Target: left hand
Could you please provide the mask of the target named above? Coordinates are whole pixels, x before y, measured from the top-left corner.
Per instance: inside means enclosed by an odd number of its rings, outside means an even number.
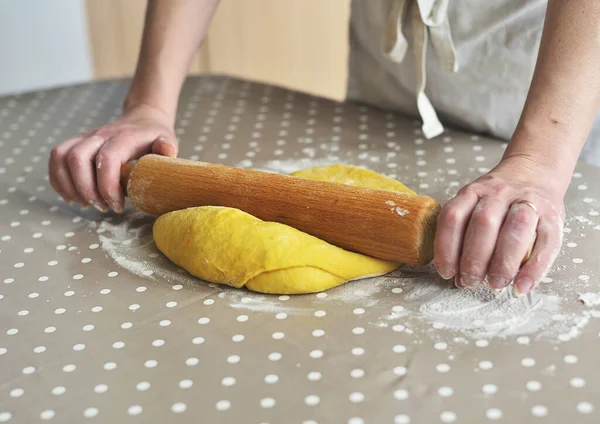
[[[480,283],[487,277],[491,288],[502,288],[514,281],[513,289],[516,295],[522,295],[531,291],[548,272],[560,250],[565,216],[562,187],[557,180],[558,176],[549,169],[545,169],[527,158],[518,156],[503,159],[493,170],[460,190],[456,196],[444,205],[438,219],[437,232],[435,241],[434,262],[439,274],[446,279],[454,277],[457,287],[471,287]],[[537,240],[529,260],[521,267],[521,263],[537,231]],[[537,212],[530,206],[520,200],[530,202],[537,208]]]

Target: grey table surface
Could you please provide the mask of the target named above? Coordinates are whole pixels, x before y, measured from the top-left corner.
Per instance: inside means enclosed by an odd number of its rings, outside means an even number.
[[[150,236],[152,219],[129,210],[118,216],[69,206],[55,195],[47,179],[47,158],[52,147],[63,140],[117,117],[128,81],[112,81],[0,98],[0,422],[33,423],[47,420],[62,423],[97,422],[126,423],[198,422],[283,423],[472,423],[499,422],[600,423],[600,313],[578,300],[579,293],[598,293],[600,169],[580,164],[568,192],[564,248],[554,268],[538,290],[541,302],[558,302],[538,330],[511,330],[502,337],[449,327],[423,314],[418,285],[437,286],[434,297],[447,290],[429,269],[403,271],[388,277],[353,282],[322,294],[297,296],[268,296],[208,284],[184,274],[157,253]],[[501,142],[453,131],[430,141],[421,137],[418,122],[362,105],[339,104],[273,87],[221,77],[192,78],[185,84],[176,125],[183,158],[285,172],[309,165],[340,162],[363,166],[395,177],[421,193],[443,201],[496,163],[506,146]]]

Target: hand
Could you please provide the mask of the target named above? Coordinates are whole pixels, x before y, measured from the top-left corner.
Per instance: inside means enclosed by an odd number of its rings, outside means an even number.
[[[126,111],[121,118],[111,123],[64,142],[52,150],[49,162],[49,174],[51,185],[66,201],[79,203],[84,206],[90,205],[104,212],[111,208],[117,212],[121,212],[124,206],[124,194],[120,184],[120,170],[122,165],[131,160],[152,152],[157,154],[174,157],[178,150],[173,127],[173,119],[162,111],[148,106],[137,106]]]
[[[487,276],[490,287],[500,289],[514,281],[513,289],[516,295],[522,295],[531,291],[548,272],[560,250],[565,213],[563,200],[564,194],[559,188],[564,184],[552,184],[557,177],[549,170],[544,170],[529,159],[518,157],[510,157],[502,160],[499,165],[487,174],[461,189],[456,196],[445,204],[439,216],[435,242],[434,261],[439,274],[446,279],[454,277],[457,287],[472,287],[482,282]],[[537,231],[537,238],[534,249],[529,260],[520,268],[522,261]],[[520,200],[526,200],[536,206],[538,213],[526,203],[516,203]]]

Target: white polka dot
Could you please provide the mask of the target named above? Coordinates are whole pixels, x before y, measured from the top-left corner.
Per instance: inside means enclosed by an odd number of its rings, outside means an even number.
[[[350,402],[355,403],[359,403],[363,401],[364,401],[365,397],[363,393],[359,392],[354,392],[350,394],[349,398]]]
[[[99,410],[98,409],[94,407],[91,407],[84,410],[83,415],[87,418],[92,418],[97,416],[99,412]]]
[[[535,365],[536,361],[532,358],[524,358],[523,360],[522,358],[521,364],[525,367],[532,367]]]
[[[103,365],[103,369],[108,371],[113,370],[117,367],[117,364],[114,362],[107,362]]]
[[[350,373],[351,377],[356,378],[361,378],[365,375],[365,371],[362,369],[352,369]]]
[[[315,359],[322,358],[323,356],[323,351],[319,350],[312,350],[309,355],[310,355],[310,357]]]
[[[6,334],[9,335],[16,335],[19,331],[19,330],[15,328],[10,328],[12,329],[7,330]]]
[[[479,368],[483,370],[488,370],[493,368],[493,363],[490,361],[481,361],[479,364]]]
[[[530,342],[530,338],[526,336],[521,336],[517,338],[517,343],[524,345],[528,345]]]
[[[319,396],[315,395],[310,395],[305,398],[305,404],[309,406],[314,406],[319,404],[320,403],[320,399]]]
[[[186,379],[179,381],[179,387],[182,389],[187,389],[193,386],[193,384],[192,380]]]
[[[240,315],[235,319],[239,322],[245,322],[249,320],[247,319],[249,319],[247,315]]]
[[[102,394],[108,391],[108,386],[105,384],[99,384],[94,387],[94,392],[100,394]]]
[[[25,265],[24,264],[23,262],[18,262],[20,263],[15,263],[14,266],[16,268],[21,268]]]
[[[486,417],[491,420],[497,420],[502,418],[503,414],[501,410],[496,408],[491,408],[487,410],[486,411]]]
[[[80,344],[74,344],[73,349],[75,351],[81,351],[85,349],[85,344],[78,343]]]
[[[154,368],[158,365],[158,361],[154,360],[147,360],[146,362],[145,360],[144,366],[147,368]]]
[[[448,346],[447,343],[443,342],[438,342],[434,344],[434,348],[437,350],[445,350],[447,347]]]
[[[579,258],[576,258],[572,259],[572,262],[576,264],[580,264],[583,263],[583,259]]]
[[[394,424],[410,424],[411,420],[409,416],[408,415],[400,414],[401,415],[396,415],[394,418]]]
[[[575,388],[582,388],[584,387],[586,383],[584,379],[579,377],[575,377],[570,380],[570,385]]]
[[[140,305],[138,304],[132,304],[130,305],[129,305],[128,309],[132,311],[135,311],[139,309],[140,307]]]
[[[184,288],[183,287],[181,284],[176,284],[178,285],[174,285],[173,284],[172,289],[178,291]]]
[[[276,340],[279,340],[284,338],[285,336],[286,335],[282,332],[275,332],[272,334],[272,338]]]
[[[244,340],[246,336],[239,334],[232,336],[232,341],[235,342],[240,342]],[[281,333],[282,335],[284,334],[282,333]],[[284,336],[280,337],[283,338],[283,337]]]
[[[353,311],[354,314],[359,315],[366,313],[364,312],[366,311],[362,308],[355,308]]]
[[[40,413],[40,419],[45,420],[49,420],[55,417],[55,411],[51,410],[45,410]]]
[[[24,368],[23,367],[22,373],[28,375],[34,373],[36,370],[36,368],[32,366],[28,366]]]
[[[174,404],[173,404],[171,408],[172,412],[177,413],[183,413],[187,408],[186,404],[184,403],[179,402]]]
[[[580,413],[584,414],[588,414],[592,412],[593,412],[594,408],[592,404],[588,402],[581,402],[577,404],[577,409]]]
[[[221,384],[224,386],[228,386],[226,387],[232,386],[236,383],[236,379],[233,377],[226,377],[222,379]]]
[[[395,390],[393,394],[394,398],[398,400],[405,400],[409,398],[409,393],[407,390],[403,389],[397,389],[399,390]]]
[[[353,417],[348,420],[347,424],[365,424],[364,420],[362,418],[358,417]]]
[[[136,288],[136,292],[141,293],[146,291],[147,289],[147,287],[143,286],[139,286]]]
[[[239,362],[240,362],[241,359],[240,356],[236,355],[231,355],[227,357],[227,362],[231,364],[235,364]]]
[[[397,366],[393,369],[393,373],[398,376],[402,376],[406,375],[408,371],[406,367],[402,366]]]
[[[39,293],[35,292],[33,292],[29,294],[28,297],[32,299],[39,297]]]
[[[66,392],[66,388],[63,386],[55,386],[51,391],[52,394],[58,396],[59,396],[65,393]]]
[[[133,324],[130,322],[126,322],[122,323],[120,327],[123,329],[129,329],[133,327]]]
[[[139,382],[136,386],[136,389],[139,391],[147,391],[151,386],[151,384],[150,383],[146,381],[141,381],[143,382]]]
[[[481,347],[485,347],[489,346],[489,342],[486,340],[482,339],[475,341],[476,346]]]
[[[356,347],[351,349],[351,353],[356,356],[360,356],[364,355],[365,351],[365,349],[361,347]]]
[[[311,381],[317,381],[321,379],[322,375],[320,372],[316,371],[312,371],[307,374],[307,379]]]
[[[277,375],[273,374],[270,374],[265,376],[264,381],[268,384],[273,384],[279,381],[279,377]]]
[[[540,382],[532,380],[533,381],[528,381],[526,384],[526,388],[530,391],[535,392],[541,390],[541,386],[542,387]]]
[[[118,272],[114,271],[112,271],[108,273],[108,277],[113,278],[117,276],[118,276]]]
[[[276,402],[273,398],[262,398],[260,402],[260,406],[263,408],[271,408],[275,406]]]
[[[450,365],[442,363],[437,365],[436,366],[436,370],[441,373],[445,373],[449,371],[450,369]]]
[[[571,354],[564,356],[564,361],[568,364],[574,364],[578,362],[578,360],[577,356]]]
[[[493,394],[497,393],[498,389],[496,385],[492,384],[486,384],[482,386],[482,390],[484,394],[492,395]]]
[[[169,308],[173,308],[173,307],[177,306],[177,302],[175,301],[170,301],[168,302],[167,302],[165,306]]]
[[[77,367],[73,364],[68,364],[62,367],[64,368],[62,370],[65,372],[73,372],[76,368]]]
[[[10,396],[14,398],[17,398],[23,395],[24,394],[24,390],[20,388],[15,388],[10,391]]]
[[[206,317],[201,317],[203,318],[198,319],[198,323],[204,325],[209,323],[210,321],[210,319]]]
[[[58,264],[58,261],[54,260],[50,261],[48,263],[49,266],[54,266]]]
[[[12,419],[12,414],[8,412],[0,412],[0,422],[7,422]]]
[[[128,415],[133,416],[139,415],[143,410],[142,406],[138,405],[133,405],[129,407],[127,411]]]
[[[532,415],[536,416],[537,417],[543,417],[547,416],[548,412],[548,408],[542,405],[535,405],[531,410]]]
[[[290,296],[286,295],[282,295],[278,297],[280,299],[278,300],[286,301],[290,299]],[[316,297],[319,297],[319,294],[325,294],[324,298],[325,297],[328,296],[324,293],[320,293],[316,295],[318,296]]]
[[[315,329],[314,331],[313,329],[312,335],[315,337],[320,337],[324,336],[325,332],[324,330],[320,329]]]
[[[91,258],[87,257],[81,259],[81,263],[86,264],[91,262],[92,260]]]
[[[49,326],[44,329],[45,333],[52,333],[56,331],[56,327],[52,326]]]
[[[440,414],[440,418],[443,423],[452,423],[456,421],[457,417],[455,413],[451,411],[445,411]]]
[[[443,397],[448,397],[452,395],[453,394],[453,390],[451,387],[445,386],[443,386],[438,389],[438,394]]]
[[[218,411],[224,411],[230,409],[231,405],[230,401],[226,400],[221,400],[217,402],[215,406]]]
[[[110,294],[111,290],[109,289],[102,289],[101,291],[100,289],[100,294],[107,295],[105,294]]]

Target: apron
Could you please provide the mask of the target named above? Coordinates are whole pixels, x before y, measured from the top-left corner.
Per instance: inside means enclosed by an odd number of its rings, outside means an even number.
[[[508,141],[517,126],[534,71],[548,0],[352,0],[350,39],[349,75],[347,98],[421,118],[423,135],[427,138],[437,137],[445,130],[442,123],[473,132],[486,134]],[[600,122],[598,118],[584,149],[584,159],[600,165]]]

